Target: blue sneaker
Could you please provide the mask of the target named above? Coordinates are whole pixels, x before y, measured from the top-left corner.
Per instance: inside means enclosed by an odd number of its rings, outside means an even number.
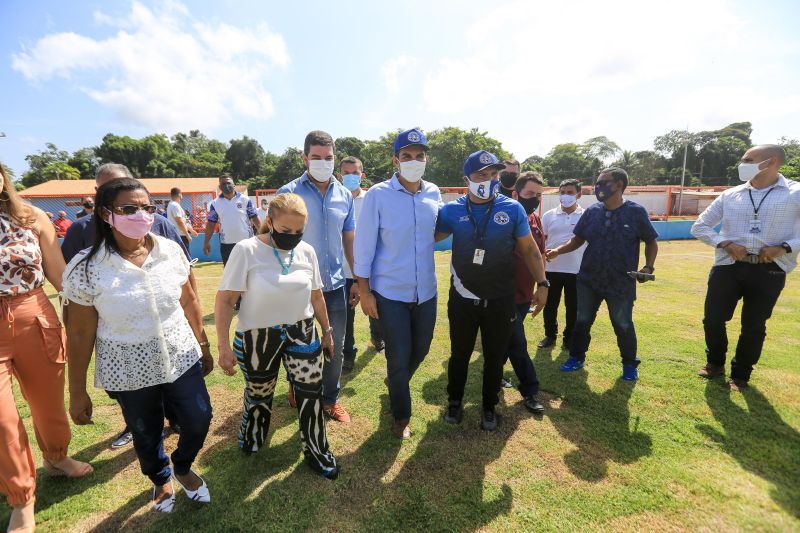
[[[628,381],[638,381],[638,371],[637,367],[627,365],[623,364],[623,368],[622,379]]]
[[[578,360],[572,357],[569,357],[564,364],[559,367],[562,372],[569,372],[576,371],[582,369],[584,365],[584,361]]]

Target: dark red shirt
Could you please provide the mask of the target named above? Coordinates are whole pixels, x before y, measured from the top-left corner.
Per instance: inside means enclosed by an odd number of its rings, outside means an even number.
[[[515,296],[515,303],[520,304],[531,303],[535,281],[520,253],[515,248],[514,255],[514,274]],[[540,252],[544,255],[545,247],[545,236],[543,232],[539,216],[535,212],[528,216],[528,223],[530,227],[532,236]]]

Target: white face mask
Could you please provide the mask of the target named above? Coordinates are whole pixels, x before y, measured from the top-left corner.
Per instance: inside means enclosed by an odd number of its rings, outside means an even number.
[[[759,169],[759,166],[769,160],[765,160],[760,163],[740,163],[737,168],[739,177],[742,182],[746,182],[750,180],[756,176],[762,169]]]
[[[475,196],[485,200],[490,198],[495,192],[500,182],[496,180],[490,180],[479,182],[474,182],[469,179],[468,184],[469,191]]]
[[[412,160],[412,161],[399,162],[400,170],[400,175],[407,181],[414,183],[420,181],[426,169],[426,162],[422,161]]]
[[[334,160],[309,160],[308,165],[308,172],[312,178],[319,182],[323,183],[329,181],[333,173],[334,167]]]
[[[566,194],[560,194],[560,202],[563,207],[569,208],[576,204],[577,200],[577,196]]]

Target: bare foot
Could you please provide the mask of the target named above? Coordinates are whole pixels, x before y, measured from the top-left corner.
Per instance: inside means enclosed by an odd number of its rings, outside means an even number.
[[[11,514],[7,531],[10,532],[20,532],[33,531],[35,527],[34,509],[35,499],[32,498],[28,503],[22,506],[15,506]]]
[[[183,487],[191,491],[196,491],[201,487],[203,482],[201,478],[196,474],[192,470],[188,474],[184,475],[179,475],[175,474],[176,478]]]
[[[44,464],[46,469],[50,471],[51,473],[59,475],[64,475],[70,478],[78,478],[86,476],[92,473],[93,469],[91,465],[83,462],[77,461],[69,457],[67,457],[57,462],[51,462],[45,459]]]
[[[155,491],[153,501],[155,504],[159,504],[169,499],[174,494],[174,490],[171,481],[169,481],[161,486],[155,486]]]

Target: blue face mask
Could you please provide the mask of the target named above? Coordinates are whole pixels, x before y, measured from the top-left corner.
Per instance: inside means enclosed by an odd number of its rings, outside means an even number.
[[[605,201],[616,193],[616,190],[611,187],[613,187],[611,182],[604,182],[595,184],[595,195],[599,202],[603,202]]]
[[[360,186],[361,176],[357,174],[347,174],[342,177],[342,183],[348,190],[352,191],[356,189]]]

